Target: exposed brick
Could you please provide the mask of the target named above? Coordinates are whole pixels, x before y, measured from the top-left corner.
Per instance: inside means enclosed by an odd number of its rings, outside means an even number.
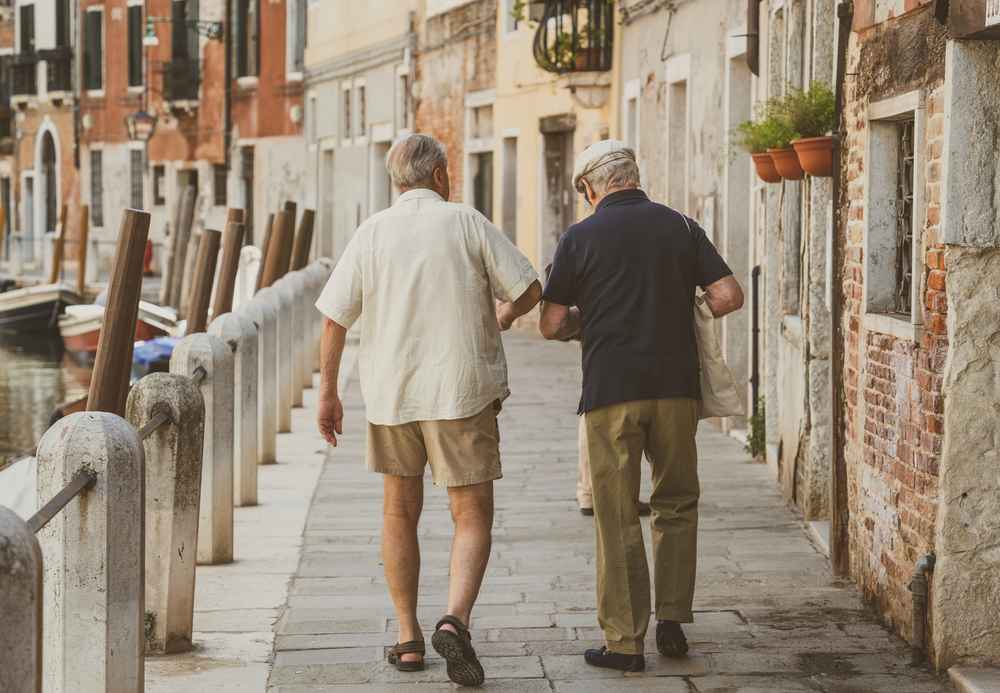
[[[946,287],[946,273],[938,268],[929,272],[928,277],[928,286],[932,289],[939,291],[945,291]]]

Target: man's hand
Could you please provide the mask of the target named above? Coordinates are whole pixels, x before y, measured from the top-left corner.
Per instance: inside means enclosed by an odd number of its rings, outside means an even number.
[[[496,304],[496,318],[498,327],[501,332],[510,330],[516,318],[513,308],[513,304],[509,302],[502,302],[498,301]]]
[[[321,399],[319,403],[318,420],[319,429],[325,440],[331,445],[335,447],[338,445],[337,435],[342,435],[342,426],[344,414],[342,402],[339,397]]]

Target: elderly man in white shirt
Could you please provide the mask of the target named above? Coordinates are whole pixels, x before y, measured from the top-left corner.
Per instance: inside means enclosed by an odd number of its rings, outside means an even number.
[[[500,334],[540,301],[541,287],[532,265],[498,228],[472,207],[448,202],[450,187],[445,150],[434,138],[414,133],[395,144],[386,160],[389,173],[402,194],[393,206],[369,218],[351,239],[316,306],[325,316],[318,427],[333,446],[342,432],[343,408],[336,384],[347,331],[360,320],[359,369],[368,422],[367,467],[384,476],[383,556],[386,578],[399,620],[399,642],[388,654],[389,662],[404,672],[424,669],[424,639],[416,616],[420,563],[417,528],[423,502],[423,474],[429,464],[435,485],[447,487],[455,529],[451,559],[448,607],[431,640],[434,647],[446,660],[450,680],[465,686],[481,685],[485,675],[472,647],[468,627],[490,555],[493,514],[493,481],[501,477],[497,413],[509,393],[506,360]]]

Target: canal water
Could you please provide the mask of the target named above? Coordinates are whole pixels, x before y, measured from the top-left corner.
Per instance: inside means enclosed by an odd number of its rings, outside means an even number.
[[[79,365],[70,354],[64,351],[58,333],[22,335],[0,333],[0,469],[16,457],[31,451],[47,428],[52,413],[59,404],[81,398],[87,394],[91,371],[89,366]]]

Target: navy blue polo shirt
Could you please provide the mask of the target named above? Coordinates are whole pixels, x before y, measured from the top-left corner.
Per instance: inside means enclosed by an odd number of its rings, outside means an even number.
[[[694,325],[693,308],[696,286],[705,287],[733,273],[697,223],[689,219],[690,230],[680,212],[651,201],[642,190],[617,191],[603,198],[592,216],[570,227],[558,244],[543,300],[566,306],[578,306],[582,315],[583,385],[579,414],[622,402],[676,397],[700,399],[699,364]]]

